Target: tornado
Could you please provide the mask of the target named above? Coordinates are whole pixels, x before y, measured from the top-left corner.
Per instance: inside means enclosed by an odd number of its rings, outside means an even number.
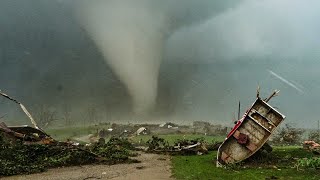
[[[77,3],[76,13],[80,23],[92,38],[101,52],[107,62],[114,72],[125,85],[132,98],[133,104],[133,111],[138,114],[142,114],[148,112],[154,107],[156,100],[159,69],[163,51],[164,40],[167,33],[167,17],[165,12],[157,11],[151,7],[150,1],[146,0],[94,0],[90,1],[81,1]]]
[[[151,111],[156,104],[159,69],[162,58],[165,40],[174,30],[186,24],[190,24],[190,22],[202,20],[209,16],[212,12],[221,11],[222,8],[217,8],[216,4],[230,4],[230,0],[226,0],[227,3],[216,2],[214,3],[210,0],[204,0],[200,2],[195,0],[173,1],[169,0],[104,0],[77,0],[75,3],[75,10],[77,19],[93,40],[108,64],[126,87],[132,98],[133,106],[133,111],[138,114],[144,114]],[[208,9],[209,5],[212,5],[213,9]],[[222,7],[224,8],[229,7],[229,5]]]

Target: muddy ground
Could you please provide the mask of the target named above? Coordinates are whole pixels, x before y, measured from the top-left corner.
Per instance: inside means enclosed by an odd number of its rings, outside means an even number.
[[[140,155],[134,158],[142,162],[141,163],[125,164],[119,164],[110,166],[108,165],[89,165],[69,167],[59,168],[55,169],[51,169],[46,172],[35,174],[6,177],[2,180],[89,180],[102,179],[125,180],[148,180],[152,179],[161,180],[168,180],[173,179],[171,176],[171,170],[170,157],[165,155],[139,153]]]

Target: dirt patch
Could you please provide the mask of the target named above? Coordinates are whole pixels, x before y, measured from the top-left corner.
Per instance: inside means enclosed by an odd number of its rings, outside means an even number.
[[[51,169],[46,172],[37,174],[27,175],[23,175],[7,177],[3,178],[5,180],[84,180],[107,179],[120,180],[124,179],[133,180],[147,180],[151,179],[164,180],[174,179],[171,176],[171,164],[170,157],[165,155],[138,153],[141,154],[134,159],[141,161],[141,163],[125,164],[119,164],[110,166],[108,165],[90,165],[70,167],[63,168]]]

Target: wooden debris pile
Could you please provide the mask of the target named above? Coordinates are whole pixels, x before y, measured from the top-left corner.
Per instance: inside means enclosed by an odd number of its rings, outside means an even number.
[[[104,139],[100,139],[98,143],[83,145],[71,141],[63,142],[56,141],[49,136],[44,136],[40,133],[25,133],[15,131],[9,128],[3,123],[1,123],[0,130],[0,177],[5,176],[19,174],[27,174],[45,171],[47,168],[56,167],[76,165],[90,164],[94,163],[113,164],[127,162],[135,162],[129,158],[132,154],[133,147],[127,139],[112,138],[105,144]]]
[[[147,143],[148,146],[147,151],[150,152],[159,153],[163,153],[175,155],[196,155],[194,154],[200,155],[209,153],[208,152],[207,145],[204,141],[203,139],[185,140],[187,139],[176,141],[173,146],[169,145],[169,143],[162,138],[160,138],[156,136],[152,136],[152,139],[148,140]]]
[[[16,126],[8,127],[5,123],[1,122],[0,125],[0,131],[4,137],[11,140],[11,142],[15,142],[18,140],[19,140],[24,144],[51,144],[56,143],[56,141],[43,131],[41,129],[37,129],[26,125],[24,126]]]

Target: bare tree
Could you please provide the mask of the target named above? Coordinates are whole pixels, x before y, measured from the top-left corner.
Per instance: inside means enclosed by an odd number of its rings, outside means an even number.
[[[69,105],[65,104],[63,106],[62,115],[63,117],[62,118],[67,126],[70,126],[72,124],[71,113],[71,109]]]
[[[36,111],[36,116],[35,116],[39,126],[42,128],[45,128],[52,124],[53,122],[57,120],[57,115],[56,111],[50,110],[47,106],[43,105],[42,105],[38,107]]]
[[[93,124],[97,123],[97,118],[98,120],[97,116],[97,112],[95,107],[89,107],[87,110],[88,120],[93,123],[95,123]]]
[[[96,108],[93,106],[88,106],[86,110],[83,115],[83,121],[84,125],[89,124],[87,123],[91,124],[90,123],[94,124],[98,123],[97,120],[98,122],[98,117]]]

